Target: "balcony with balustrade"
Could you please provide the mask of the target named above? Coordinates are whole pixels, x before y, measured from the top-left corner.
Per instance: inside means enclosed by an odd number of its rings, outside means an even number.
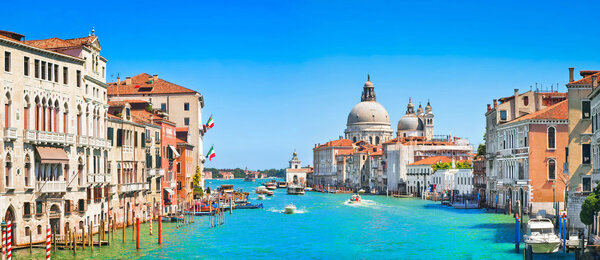
[[[37,140],[37,132],[36,130],[26,129],[23,132],[23,137],[25,142],[36,142]]]
[[[126,184],[119,184],[118,187],[119,192],[122,193],[136,192],[143,191],[144,189],[144,183],[128,183]]]
[[[4,128],[4,139],[8,141],[15,140],[17,139],[17,130],[16,128],[8,127],[9,128]]]
[[[38,192],[45,193],[61,193],[66,192],[66,187],[67,185],[65,181],[40,181],[36,182],[36,189]]]
[[[78,135],[77,138],[77,145],[80,146],[84,146],[88,145],[88,136]]]
[[[160,177],[164,176],[165,172],[166,171],[162,168],[146,168],[146,172],[148,173],[148,177],[150,178],[155,177]]]
[[[66,142],[67,144],[71,144],[71,145],[75,144],[75,135],[73,134],[66,134]]]

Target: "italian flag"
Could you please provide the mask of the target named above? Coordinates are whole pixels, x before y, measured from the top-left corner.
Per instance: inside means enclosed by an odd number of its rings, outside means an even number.
[[[216,155],[214,151],[214,146],[211,146],[211,147],[206,157],[210,158],[209,159],[210,162]]]
[[[214,127],[214,123],[212,115],[211,115],[206,124],[206,130],[210,129]]]

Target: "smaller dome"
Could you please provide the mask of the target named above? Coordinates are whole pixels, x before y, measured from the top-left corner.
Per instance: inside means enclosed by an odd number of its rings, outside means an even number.
[[[421,119],[416,116],[417,115],[411,114],[405,114],[399,121],[397,127],[398,131],[415,131],[422,130],[424,129],[424,125]]]
[[[295,151],[293,154],[294,157],[298,155],[297,154]]]
[[[422,107],[420,103],[419,106],[417,110],[417,114],[420,115],[421,115],[425,112],[424,111]]]
[[[427,113],[428,111],[428,113],[432,111],[432,105],[431,107],[429,100],[425,109]]]
[[[366,81],[368,82],[365,82],[364,86],[367,87],[372,87],[373,85],[374,84],[370,81]]]

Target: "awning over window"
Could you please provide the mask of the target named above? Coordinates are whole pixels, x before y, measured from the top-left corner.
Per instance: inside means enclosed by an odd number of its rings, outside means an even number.
[[[168,188],[165,188],[163,189],[169,193],[169,195],[174,195],[174,191],[172,189]]]
[[[171,145],[169,145],[169,147],[172,151],[173,156],[172,159],[176,159],[180,157],[180,155],[177,150],[176,148]]]
[[[68,164],[69,160],[65,151],[61,148],[49,147],[36,146],[36,149],[41,160],[41,163],[50,164]]]

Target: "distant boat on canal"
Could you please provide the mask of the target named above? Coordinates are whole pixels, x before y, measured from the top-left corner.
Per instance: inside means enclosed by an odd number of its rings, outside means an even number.
[[[305,194],[305,190],[302,186],[294,184],[289,184],[287,188],[287,193],[291,195],[303,195]]]

